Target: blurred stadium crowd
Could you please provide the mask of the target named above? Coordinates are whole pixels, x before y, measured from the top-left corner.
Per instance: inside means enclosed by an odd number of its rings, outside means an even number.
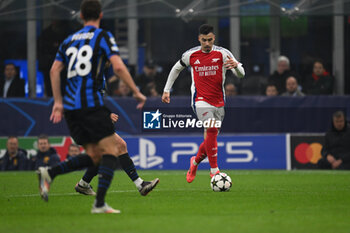
[[[225,87],[228,95],[280,95],[284,96],[350,94],[350,82],[347,78],[350,74],[349,62],[350,58],[350,47],[349,43],[350,31],[349,0],[342,1],[343,8],[336,6],[337,1],[287,1],[283,0],[259,1],[252,0],[247,2],[232,0],[226,3],[218,1],[153,1],[144,3],[134,0],[115,3],[108,1],[102,1],[105,13],[101,27],[113,32],[121,53],[138,87],[146,96],[160,96],[172,65],[179,59],[184,51],[198,45],[198,26],[204,23],[214,25],[217,45],[231,49],[245,68],[246,77],[241,80],[228,73]],[[0,47],[0,97],[28,96],[27,73],[17,61],[28,61],[28,18],[35,23],[37,70],[37,92],[43,92],[36,97],[52,97],[49,72],[59,45],[63,39],[82,26],[78,19],[79,1],[60,1],[54,4],[39,1],[31,7],[20,1],[13,0],[0,2],[0,24],[1,28]],[[338,15],[344,26],[343,46],[345,66],[342,74],[335,70],[335,35],[339,34],[336,28],[335,19]],[[126,85],[113,75],[110,69],[106,69],[107,94],[111,96],[130,96],[130,91]],[[173,95],[189,95],[191,82],[190,70],[185,70],[180,76],[174,87]],[[234,37],[232,33],[232,22],[239,22],[235,26],[239,35],[238,52],[232,48]],[[136,62],[130,61],[132,55],[128,43],[135,39]],[[17,79],[14,83],[9,82],[15,76],[25,79],[25,83]],[[229,12],[233,5],[239,10],[237,14]],[[29,18],[30,9],[35,9],[33,19]],[[271,38],[271,30],[277,33],[276,39]],[[340,79],[344,80],[343,87],[338,86]],[[275,27],[271,26],[277,18],[278,23]],[[8,67],[8,63],[14,63],[15,67]],[[131,13],[129,9],[134,9],[136,13]],[[271,54],[276,58],[271,60]],[[235,14],[235,18],[229,16]],[[127,33],[133,30],[133,34]]]

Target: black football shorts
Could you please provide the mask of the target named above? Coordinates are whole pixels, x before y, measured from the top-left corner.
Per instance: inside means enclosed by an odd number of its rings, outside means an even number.
[[[100,107],[97,107],[82,109],[67,111],[65,111],[64,115],[71,135],[75,142],[80,145],[84,145],[88,143],[98,143],[102,139],[106,137],[114,134],[114,126],[110,117],[111,111],[104,106]]]

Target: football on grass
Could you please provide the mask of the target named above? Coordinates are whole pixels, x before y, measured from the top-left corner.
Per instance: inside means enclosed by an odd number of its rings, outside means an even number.
[[[219,173],[212,177],[210,185],[211,185],[212,190],[216,192],[220,192],[229,191],[232,185],[232,182],[230,177],[225,173]]]

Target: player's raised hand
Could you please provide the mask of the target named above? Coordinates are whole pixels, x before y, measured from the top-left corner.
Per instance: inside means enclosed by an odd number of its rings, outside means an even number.
[[[57,103],[55,102],[53,106],[52,111],[50,118],[50,122],[51,121],[55,124],[60,122],[62,120],[63,114],[63,104],[61,103]]]
[[[139,90],[138,92],[134,93],[133,97],[139,102],[136,108],[138,109],[142,109],[147,99],[146,96],[144,96]]]
[[[164,103],[168,103],[169,105],[170,101],[170,93],[168,92],[164,92],[162,96],[162,102]]]
[[[118,121],[119,117],[117,114],[113,113],[112,114],[111,112],[110,117],[112,121],[112,123],[116,123]]]
[[[236,68],[238,66],[238,62],[237,62],[232,58],[228,56],[226,57],[228,58],[224,64],[225,68],[230,69]]]

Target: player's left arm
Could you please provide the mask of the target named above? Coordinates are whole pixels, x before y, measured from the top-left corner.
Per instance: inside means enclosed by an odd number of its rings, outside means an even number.
[[[54,103],[51,114],[50,119],[53,123],[58,123],[62,120],[63,114],[63,103],[61,91],[61,87],[60,74],[64,67],[64,63],[62,61],[56,60],[55,60],[51,68],[50,72],[50,76],[52,88],[53,95],[54,99]]]
[[[141,109],[144,105],[146,101],[147,98],[142,94],[136,86],[128,70],[119,55],[114,55],[109,58],[110,62],[111,61],[114,73],[122,80],[127,84],[133,93],[133,97],[138,101],[137,109]]]
[[[116,43],[115,39],[111,33],[103,31],[102,34],[102,38],[100,44],[100,45],[112,66],[113,68],[113,72],[122,80],[123,80],[133,93],[133,97],[138,101],[137,109],[141,109],[144,105],[147,99],[139,90],[136,86],[127,68],[124,63],[119,54],[119,49]]]
[[[225,51],[224,55],[223,53],[224,59],[224,64],[225,68],[231,70],[234,74],[236,76],[239,78],[243,78],[245,75],[245,71],[241,63],[236,60],[234,56],[233,56],[231,52],[227,51]]]

